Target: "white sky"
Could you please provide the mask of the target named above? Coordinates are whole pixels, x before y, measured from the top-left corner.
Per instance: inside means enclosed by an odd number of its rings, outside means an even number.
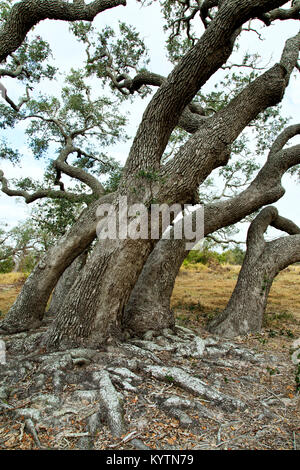
[[[164,48],[164,36],[159,8],[157,3],[148,8],[142,7],[133,0],[129,0],[126,7],[118,7],[100,14],[94,21],[94,26],[100,29],[107,25],[116,26],[119,20],[134,25],[144,39],[150,53],[151,61],[147,69],[166,76],[172,69],[172,65],[168,63]],[[40,34],[43,38],[49,41],[56,62],[61,72],[66,72],[72,67],[80,67],[83,56],[83,52],[80,46],[68,33],[68,26],[65,22],[44,21],[35,28],[34,35]],[[270,61],[270,65],[279,60],[285,40],[296,33],[298,29],[297,22],[291,21],[277,23],[267,28],[258,23],[259,30],[266,38],[265,42],[260,41],[255,33],[246,33],[241,43],[242,49],[251,52],[257,52],[263,56],[263,65]],[[6,137],[16,145],[20,145],[23,157],[21,168],[15,167],[8,163],[0,164],[7,177],[31,176],[35,178],[41,178],[43,173],[43,163],[35,160],[26,146],[21,126],[16,130],[7,132],[2,131],[0,137]],[[287,193],[276,205],[283,216],[293,219],[296,223],[300,224],[299,197],[299,188],[290,177],[284,176],[283,183]],[[0,201],[0,221],[6,222],[11,226],[28,217],[30,207],[22,201],[1,194]],[[291,123],[300,122],[300,112],[299,73],[298,75],[298,86],[294,77],[293,77],[283,99],[283,115],[292,117]],[[146,105],[147,100],[137,100],[136,105],[125,105],[131,113],[127,133],[133,137]],[[24,93],[23,88],[13,80],[3,78],[3,82],[7,88],[10,96],[17,101],[19,96]],[[124,163],[130,147],[130,142],[113,147],[110,154]],[[47,84],[47,93],[55,93],[59,86],[55,81]],[[205,86],[204,90],[213,85],[217,77],[213,77]],[[246,227],[245,226],[239,238],[244,239]]]

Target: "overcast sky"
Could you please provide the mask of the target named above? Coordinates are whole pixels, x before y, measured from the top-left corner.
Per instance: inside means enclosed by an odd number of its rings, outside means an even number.
[[[127,7],[118,7],[100,14],[94,22],[94,26],[100,29],[107,25],[116,26],[119,19],[135,26],[143,38],[150,52],[151,61],[148,67],[151,71],[166,75],[171,71],[172,67],[167,61],[164,47],[164,36],[159,8],[157,4],[147,8],[142,7],[133,0],[129,0]],[[79,67],[83,59],[83,51],[79,44],[69,35],[67,23],[47,20],[41,23],[34,29],[34,35],[39,34],[50,43],[57,66],[61,72],[66,72],[72,67]],[[241,44],[242,49],[251,52],[257,52],[262,55],[264,65],[270,61],[270,65],[279,60],[285,40],[297,32],[297,22],[289,21],[287,22],[278,22],[267,29],[258,22],[258,28],[266,40],[260,41],[255,33],[244,34]],[[2,132],[0,137],[6,137],[19,147],[22,155],[22,167],[14,167],[7,162],[0,165],[7,177],[31,176],[35,178],[42,178],[44,163],[34,160],[25,142],[21,124],[16,130],[8,132]],[[286,192],[285,196],[275,204],[283,215],[292,219],[300,225],[299,196],[299,187],[291,177],[285,176],[283,182]],[[30,209],[25,203],[1,194],[0,201],[1,214],[0,218],[1,222],[7,222],[11,227],[28,216]],[[300,122],[300,110],[299,75],[298,73],[298,87],[294,76],[291,80],[283,101],[283,115],[291,118],[291,123]],[[125,105],[126,109],[131,111],[127,132],[132,138],[141,119],[147,100],[136,100],[136,105]],[[9,95],[17,101],[24,92],[23,88],[15,80],[7,79],[2,80],[8,90]],[[126,159],[130,146],[130,142],[112,147],[110,154],[122,162]],[[59,90],[59,82],[47,83],[47,93],[54,93]],[[208,90],[214,83],[218,77],[214,77],[206,84],[204,89]],[[243,232],[240,237],[244,238],[245,234]]]

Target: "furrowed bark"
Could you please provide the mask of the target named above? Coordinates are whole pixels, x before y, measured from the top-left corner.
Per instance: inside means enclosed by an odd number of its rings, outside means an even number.
[[[62,303],[75,281],[80,272],[86,264],[88,254],[88,250],[86,250],[80,254],[64,272],[58,281],[52,294],[49,308],[46,313],[48,318],[53,318],[59,310]]]
[[[95,201],[84,211],[79,219],[73,226],[45,255],[36,266],[26,281],[17,299],[0,325],[0,329],[10,332],[24,331],[38,326],[44,314],[49,297],[56,284],[64,271],[72,263],[74,259],[84,251],[96,236],[96,223],[97,225],[96,211],[99,201]],[[100,199],[106,201],[110,199],[111,195]]]
[[[262,1],[232,0],[222,3],[217,16],[211,23],[199,40],[182,59],[162,84],[147,107],[131,148],[128,160],[125,166],[124,179],[129,174],[136,172],[140,168],[157,168],[170,136],[185,108],[192,100],[198,91],[217,70],[226,62],[232,51],[239,28],[248,20],[285,3],[284,2],[267,0]]]
[[[205,121],[198,131],[183,145],[173,159],[168,162],[161,170],[162,177],[166,179],[163,189],[165,196],[172,200],[172,195],[178,202],[187,197],[190,191],[194,192],[203,181],[214,169],[227,163],[230,156],[230,146],[245,128],[258,114],[266,109],[279,103],[282,99],[292,72],[297,63],[300,46],[300,32],[297,35],[287,40],[279,63],[275,65],[248,85],[223,109]]]
[[[209,330],[215,334],[231,338],[237,336],[260,331],[262,327],[268,296],[274,279],[280,271],[289,265],[300,260],[300,229],[290,221],[279,216],[276,207],[265,207],[251,224],[248,231],[246,255],[234,290],[226,308],[209,326]],[[292,234],[288,237],[283,237],[270,242],[265,242],[264,233],[270,224],[281,230],[286,230]]]
[[[180,191],[180,185],[172,185],[173,192],[165,192],[167,185],[158,178],[156,172],[160,166],[160,161],[172,131],[177,124],[182,113],[199,89],[227,59],[231,53],[238,28],[248,19],[273,7],[279,6],[283,2],[259,1],[240,1],[233,0],[223,3],[216,18],[207,29],[199,41],[183,58],[160,87],[147,107],[131,148],[123,173],[119,188],[119,196],[127,196],[132,202],[149,204],[154,198],[161,203],[189,202],[201,179],[205,178],[216,165],[215,160],[219,158],[217,165],[224,164],[228,157],[228,147],[242,129],[235,129],[228,140],[223,141],[221,136],[214,135],[215,139],[211,147],[203,149],[203,161],[197,169],[197,179],[191,183],[192,189]],[[133,287],[153,246],[153,242],[149,240],[126,240],[106,241],[94,250],[93,256],[74,285],[59,312],[57,318],[46,339],[47,346],[58,345],[69,339],[75,342],[85,341],[100,344],[109,337],[112,330],[119,330],[124,308]],[[256,109],[257,113],[279,100],[286,85],[285,76],[289,72],[283,67],[278,65],[274,91],[267,94],[267,99]],[[244,125],[256,116],[252,108],[243,121]],[[208,132],[202,139],[213,137]],[[137,182],[142,178],[142,183]]]
[[[297,62],[300,38],[299,34],[287,41],[279,64],[277,64],[244,89],[226,108],[202,124],[196,132],[162,171],[162,175],[168,178],[164,186],[165,195],[172,199],[172,193],[177,199],[191,198],[198,184],[216,167],[226,163],[229,157],[228,148],[245,126],[262,110],[281,100],[292,70]],[[186,240],[161,240],[150,256],[131,295],[125,310],[124,325],[138,333],[151,329],[160,329],[174,324],[174,318],[170,308],[170,300],[177,274],[183,261],[188,253],[185,248]],[[290,152],[280,153],[286,142],[300,131],[300,125],[294,125],[286,129],[274,142],[267,162],[249,188],[233,199],[205,207],[205,236],[221,228],[235,223],[265,205],[276,201],[285,193],[281,185],[281,177],[287,169],[299,162],[299,148],[294,148]]]
[[[45,337],[45,344],[49,347],[63,347],[73,345],[88,344],[99,348],[105,341],[112,340],[117,341],[120,337],[123,311],[133,287],[152,248],[152,243],[148,240],[132,240],[128,239],[120,241],[116,244],[115,240],[108,240],[97,244],[92,254],[92,259],[81,272],[67,297],[63,303],[56,318]]]
[[[177,240],[160,240],[149,257],[133,290],[125,310],[124,326],[139,334],[151,329],[160,330],[174,324],[174,315],[170,308],[171,297],[177,275],[182,264],[189,252],[186,248],[187,239]],[[247,189],[231,199],[204,206],[204,237],[223,227],[232,225],[264,206],[275,202],[283,196],[285,191],[281,184],[281,178],[288,169],[300,163],[300,145],[281,150],[289,139],[300,132],[300,125],[294,125],[287,128],[274,142],[267,161],[254,180]]]

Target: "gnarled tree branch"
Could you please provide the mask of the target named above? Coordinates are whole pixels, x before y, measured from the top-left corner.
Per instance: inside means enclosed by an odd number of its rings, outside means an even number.
[[[0,30],[0,62],[6,59],[8,55],[16,50],[21,44],[32,27],[42,20],[49,19],[68,21],[76,21],[80,20],[93,21],[96,15],[105,10],[121,5],[126,5],[126,0],[95,0],[88,4],[83,1],[81,2],[75,1],[72,3],[62,0],[23,0],[13,6],[7,19]]]
[[[0,170],[0,182],[2,183],[1,187],[1,191],[8,196],[23,197],[28,205],[29,204],[39,199],[45,198],[58,199],[66,199],[73,202],[81,202],[83,197],[90,197],[90,194],[82,194],[78,195],[67,191],[61,190],[58,191],[50,189],[40,189],[32,193],[27,192],[29,191],[18,189],[11,189],[9,186],[8,180],[6,179],[2,170]]]

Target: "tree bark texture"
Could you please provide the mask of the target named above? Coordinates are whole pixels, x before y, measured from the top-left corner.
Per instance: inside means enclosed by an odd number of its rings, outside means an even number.
[[[75,21],[79,20],[92,21],[97,14],[105,10],[120,5],[126,5],[125,0],[96,0],[87,5],[83,2],[77,1],[71,3],[61,0],[23,0],[13,5],[7,20],[0,29],[0,61],[5,60],[7,56],[13,52],[21,45],[30,29],[42,20],[49,19],[68,21]]]
[[[227,164],[230,154],[230,146],[247,125],[263,110],[281,101],[291,73],[297,62],[300,40],[300,34],[287,42],[280,62],[251,83],[223,109],[205,121],[170,162],[161,166],[161,159],[172,132],[195,95],[206,82],[227,60],[231,53],[241,26],[247,21],[285,3],[275,0],[229,0],[219,4],[218,12],[199,40],[186,54],[163,83],[147,106],[130,151],[115,200],[125,195],[134,202],[149,205],[154,200],[160,203],[189,203],[200,185],[214,168]],[[70,290],[46,339],[48,345],[57,345],[65,340],[84,341],[88,338],[93,342],[99,344],[121,326],[124,309],[136,281],[154,245],[152,240],[103,240],[97,244],[91,258]],[[48,257],[46,265],[41,268],[50,271],[45,285],[41,285],[42,297],[38,294],[33,298],[24,288],[23,298],[26,292],[34,306],[34,320],[39,319],[45,305],[40,305],[50,293],[61,274],[80,252],[73,256],[67,249],[67,255],[55,255],[54,270]],[[29,312],[30,302],[24,301],[21,295],[20,304],[28,304],[25,312]],[[29,288],[34,289],[34,275],[28,283]],[[64,266],[58,265],[58,259],[65,259]],[[98,3],[83,4],[82,8]],[[17,305],[12,311],[20,311]],[[220,221],[220,213],[215,218]],[[87,240],[82,234],[82,239]]]
[[[47,317],[53,319],[59,310],[61,304],[75,282],[78,275],[85,265],[87,260],[88,254],[88,250],[86,250],[80,254],[64,272],[58,281],[52,294],[49,308],[46,313],[47,313]]]
[[[236,336],[260,331],[262,327],[268,296],[274,279],[280,271],[289,265],[300,260],[300,229],[288,220],[278,216],[276,207],[269,206],[263,209],[250,225],[247,238],[247,249],[244,261],[238,277],[237,284],[225,309],[217,318],[212,321],[209,327],[210,331],[217,335],[232,338]],[[265,242],[264,233],[269,225],[290,232],[290,236],[277,239],[270,242]]]
[[[96,215],[96,209],[99,202],[96,201],[86,208],[79,219],[73,226],[44,256],[35,267],[26,281],[20,293],[15,302],[0,325],[1,329],[9,332],[22,331],[34,328],[39,325],[43,317],[51,293],[64,271],[73,261],[78,256],[86,249],[95,237],[97,220]]]
[[[173,313],[170,308],[171,297],[177,275],[182,264],[189,252],[186,248],[187,239],[177,240],[160,240],[149,257],[135,286],[125,310],[124,326],[129,328],[138,333],[144,332],[148,329],[158,330],[169,327],[175,321]],[[300,145],[284,149],[282,148],[291,138],[300,133],[300,125],[292,125],[287,128],[278,136],[271,149],[267,161],[250,186],[233,198],[204,206],[204,237],[219,229],[236,223],[265,205],[273,203],[282,197],[285,191],[281,184],[281,178],[288,168],[300,163]]]

